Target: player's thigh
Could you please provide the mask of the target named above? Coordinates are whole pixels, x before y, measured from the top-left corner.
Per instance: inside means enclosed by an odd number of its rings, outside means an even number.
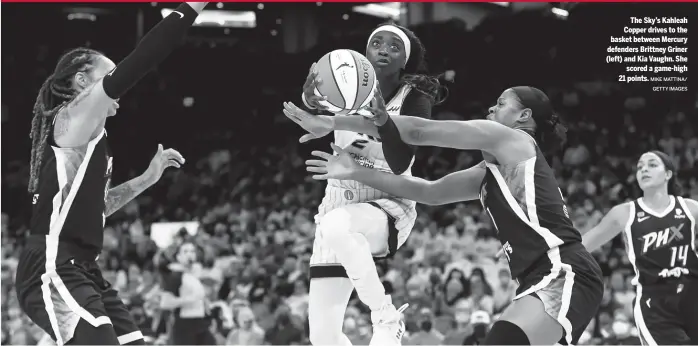
[[[510,322],[522,329],[528,338],[531,345],[552,345],[558,342],[563,336],[563,329],[559,322],[548,314],[542,301],[534,296],[529,295],[520,298],[512,302],[499,319]]]
[[[341,207],[350,214],[351,220],[351,225],[350,232],[363,234],[369,244],[371,252],[374,256],[381,256],[386,255],[388,251],[389,227],[389,219],[384,211],[368,203],[359,203]]]
[[[342,332],[345,313],[349,300],[354,289],[353,285],[349,279],[345,277],[327,277],[323,278],[314,278],[310,280],[308,315],[311,341],[315,343],[322,344],[326,342],[331,342],[334,340],[323,340],[323,335],[331,339],[335,339],[339,338]]]
[[[102,293],[102,302],[104,305],[107,315],[111,320],[120,344],[124,345],[127,344],[144,344],[144,339],[139,327],[137,326],[130,313],[123,301],[119,298],[116,290],[109,288]]]

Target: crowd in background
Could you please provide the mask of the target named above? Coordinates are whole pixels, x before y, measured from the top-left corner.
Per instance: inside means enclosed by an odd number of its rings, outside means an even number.
[[[329,150],[328,138],[304,145],[296,143],[302,132],[281,114],[281,101],[299,101],[300,85],[311,60],[288,56],[288,60],[299,61],[293,72],[298,78],[278,84],[268,83],[252,98],[223,107],[212,95],[243,97],[234,84],[229,90],[207,90],[193,96],[195,107],[183,108],[181,101],[195,77],[179,77],[166,67],[159,70],[123,99],[121,113],[107,126],[114,151],[116,184],[143,170],[158,141],[176,147],[188,161],[180,170],[168,170],[158,184],[107,219],[101,265],[105,276],[118,290],[151,344],[168,344],[169,313],[159,308],[160,274],[153,260],[162,251],[151,238],[151,224],[158,222],[198,221],[200,225],[194,236],[183,230],[177,233],[172,248],[185,239],[198,243],[210,307],[211,329],[220,344],[309,344],[307,318],[308,292],[308,266],[315,226],[312,220],[324,192],[325,183],[310,180],[303,164],[312,149]],[[697,95],[651,94],[615,83],[612,77],[590,75],[578,82],[560,82],[555,73],[532,75],[516,70],[529,63],[525,60],[499,70],[490,62],[490,78],[479,77],[479,57],[464,58],[436,44],[444,31],[456,36],[458,27],[473,42],[484,41],[497,56],[518,52],[517,36],[525,33],[497,30],[497,24],[531,20],[526,13],[488,20],[468,33],[458,22],[426,25],[416,29],[431,54],[434,71],[448,71],[450,97],[433,111],[436,119],[480,119],[502,90],[513,83],[532,84],[546,91],[570,128],[566,149],[551,160],[575,226],[583,233],[595,225],[613,205],[640,196],[633,173],[640,153],[657,148],[669,154],[680,169],[677,176],[684,195],[698,200]],[[516,284],[510,277],[506,261],[495,256],[500,247],[490,220],[476,201],[435,207],[418,205],[419,216],[408,241],[391,260],[377,262],[381,277],[395,304],[407,303],[405,345],[452,345],[475,344],[515,295]],[[12,284],[19,251],[28,232],[29,201],[25,191],[28,175],[28,149],[9,162],[3,157],[2,202],[2,345],[36,344],[44,335],[19,309]],[[637,344],[632,314],[632,271],[620,237],[594,253],[606,276],[606,290],[601,308],[579,344]],[[418,150],[413,174],[431,180],[481,161],[480,153],[425,147]],[[3,129],[21,129],[20,143],[30,127],[22,128],[14,117],[28,117],[38,83],[22,87],[17,100],[8,100],[3,92]],[[343,331],[355,345],[367,344],[371,337],[370,313],[354,295],[347,310]],[[554,29],[529,51],[533,71],[545,71],[549,60],[562,67],[575,57],[561,53]],[[27,62],[17,56],[3,57],[3,74],[8,66],[32,66],[40,83],[52,61],[43,58]],[[565,24],[543,15],[540,20],[552,27]],[[192,50],[182,54],[194,56],[198,52]],[[47,50],[65,49],[47,45]],[[140,117],[154,118],[141,123]]]

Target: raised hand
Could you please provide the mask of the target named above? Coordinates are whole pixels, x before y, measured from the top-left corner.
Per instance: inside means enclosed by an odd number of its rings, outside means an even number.
[[[148,168],[145,173],[147,180],[153,183],[157,182],[161,177],[166,168],[171,167],[180,168],[182,164],[184,164],[185,160],[181,154],[174,149],[170,149],[164,150],[162,145],[159,143],[157,152],[152,159]]]
[[[290,119],[300,126],[309,133],[300,138],[300,142],[303,143],[313,139],[324,137],[334,130],[334,118],[330,116],[320,115],[313,115],[301,109],[292,103],[290,102],[284,102],[284,108],[283,113]]]
[[[372,114],[374,118],[370,118],[374,123],[375,125],[380,126],[384,125],[387,121],[389,117],[387,112],[385,103],[379,85],[376,85],[376,89],[374,93],[374,97],[368,108]]]
[[[331,147],[337,154],[336,156],[329,153],[318,151],[313,151],[311,154],[321,159],[322,160],[306,160],[307,171],[320,174],[313,175],[312,178],[318,180],[336,179],[343,180],[351,180],[353,175],[361,167],[348,153],[338,146],[331,142]]]

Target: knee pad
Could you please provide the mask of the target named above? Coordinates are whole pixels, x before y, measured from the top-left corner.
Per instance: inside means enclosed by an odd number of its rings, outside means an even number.
[[[329,212],[323,216],[318,226],[318,230],[324,242],[325,242],[332,247],[340,246],[346,241],[346,237],[350,235],[351,225],[351,214],[342,208],[338,208]]]
[[[530,341],[524,331],[518,326],[508,321],[496,321],[493,325],[485,338],[483,345],[530,345]]]

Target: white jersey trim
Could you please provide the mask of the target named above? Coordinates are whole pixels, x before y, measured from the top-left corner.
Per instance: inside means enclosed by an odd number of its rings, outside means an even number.
[[[683,198],[679,196],[675,196],[675,198],[683,209],[687,217],[691,223],[691,229],[690,227],[691,235],[691,245],[694,252],[698,257],[698,252],[696,248],[696,221],[694,217]]]
[[[637,199],[638,203],[638,204],[646,213],[658,218],[662,218],[666,216],[672,211],[674,210],[675,206],[675,198],[674,196],[670,196],[671,198],[670,203],[667,208],[663,211],[662,212],[658,212],[650,208],[644,203],[642,198]]]
[[[59,190],[53,200],[53,210],[51,216],[49,233],[46,237],[46,256],[45,273],[41,275],[43,298],[52,328],[57,340],[57,345],[61,346],[72,338],[74,330],[69,332],[64,341],[59,325],[51,296],[50,284],[54,285],[59,295],[71,310],[94,327],[112,323],[108,316],[95,317],[82,307],[71,294],[56,271],[56,264],[60,234],[71,207],[80,187],[95,148],[105,133],[104,129],[97,137],[91,140],[88,144],[85,156],[78,169],[68,194],[64,201],[62,197],[63,190],[67,185],[66,163],[67,159],[64,152],[60,148],[52,147],[56,158],[56,172],[59,186]]]

